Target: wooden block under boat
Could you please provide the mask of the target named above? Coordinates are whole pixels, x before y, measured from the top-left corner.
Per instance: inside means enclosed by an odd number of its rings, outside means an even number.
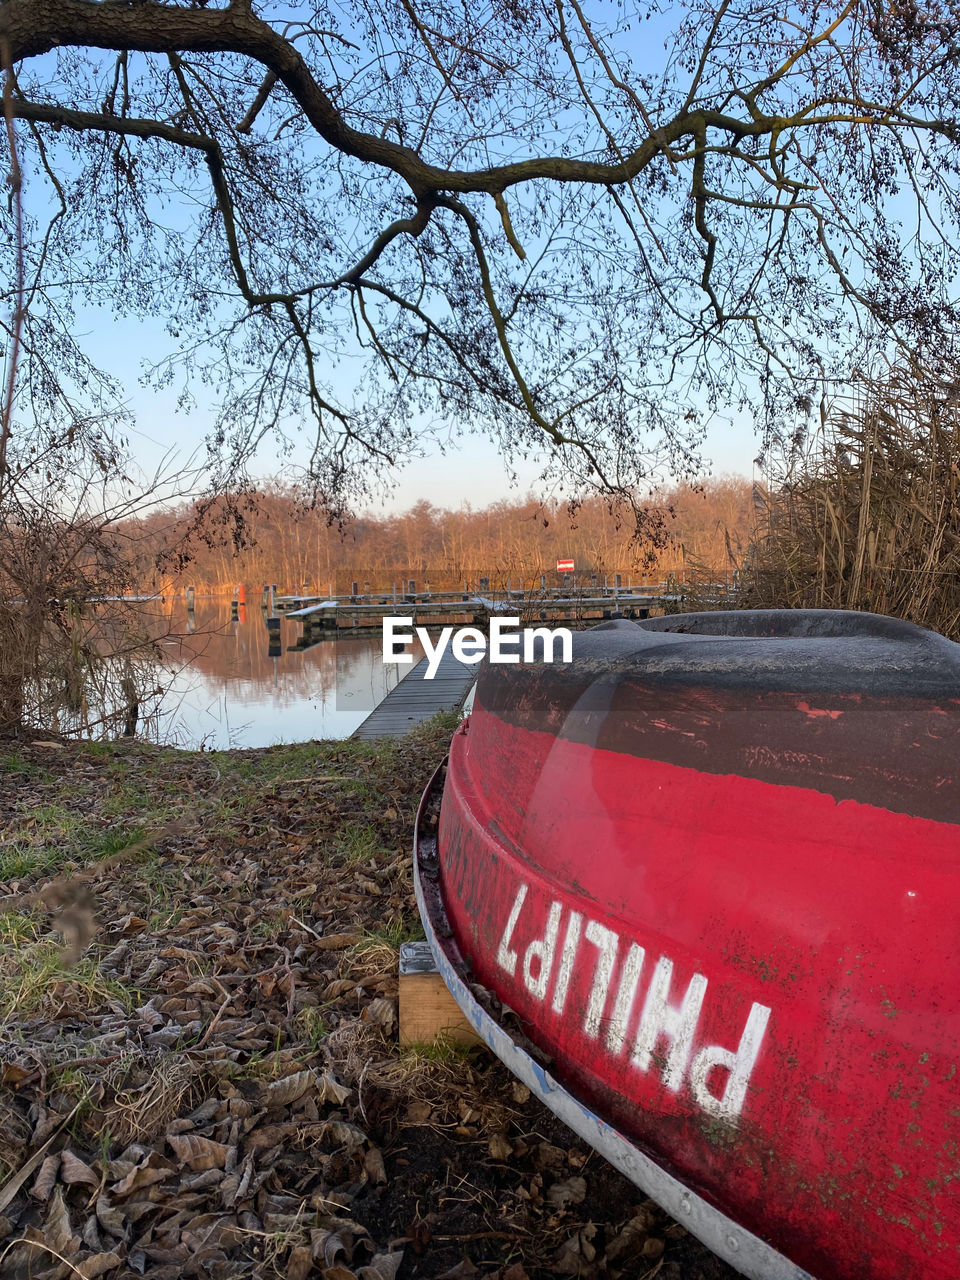
[[[401,946],[399,968],[399,1041],[401,1045],[431,1044],[441,1035],[455,1043],[468,1046],[482,1043],[448,990],[436,966],[429,944],[425,942],[410,942]]]

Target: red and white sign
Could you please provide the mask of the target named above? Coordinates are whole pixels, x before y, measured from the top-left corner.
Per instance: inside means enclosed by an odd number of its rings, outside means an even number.
[[[558,572],[574,572],[574,559],[558,559],[556,565]]]

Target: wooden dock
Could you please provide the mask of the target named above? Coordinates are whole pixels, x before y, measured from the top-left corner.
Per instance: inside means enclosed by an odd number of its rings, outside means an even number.
[[[448,647],[444,653],[434,677],[428,681],[425,677],[429,660],[424,656],[387,695],[352,735],[355,739],[370,739],[402,735],[442,710],[455,710],[461,706],[476,676],[479,664],[468,665],[456,659]]]
[[[283,609],[285,617],[302,625],[301,638],[296,648],[304,648],[318,640],[346,633],[381,630],[384,616],[406,617],[413,626],[486,626],[490,616],[502,614],[518,615],[525,626],[550,623],[602,621],[613,616],[644,618],[653,609],[660,609],[682,599],[676,595],[626,594],[599,596],[521,597],[515,593],[509,600],[483,596],[465,596],[396,601],[326,601],[304,604],[302,597],[293,600],[300,607]]]
[[[409,618],[412,627],[418,624],[426,626],[470,626],[486,619],[486,614],[478,601],[457,597],[455,602],[435,600],[414,602],[356,603],[329,601],[285,611],[285,618],[302,623],[300,647],[305,647],[319,639],[361,631],[381,630],[384,617],[393,616]]]

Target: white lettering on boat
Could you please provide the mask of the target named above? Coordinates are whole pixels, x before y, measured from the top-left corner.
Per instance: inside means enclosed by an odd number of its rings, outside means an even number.
[[[611,1053],[618,1055],[622,1052],[626,1038],[628,1023],[645,957],[645,950],[636,943],[632,943],[622,969],[617,997],[607,1036],[607,1045]]]
[[[566,934],[561,956],[557,980],[555,984],[552,1005],[554,1012],[558,1014],[562,1013],[573,968],[573,963],[579,941],[582,918],[580,913],[571,910],[568,920]]]
[[[510,942],[527,893],[527,886],[523,883],[519,889],[498,949],[497,962],[511,977],[514,973],[517,961],[517,953],[510,948]]]
[[[619,946],[619,938],[616,933],[595,921],[591,920],[587,925],[584,936],[599,949],[592,986],[584,1023],[584,1032],[591,1038],[596,1038],[598,1034],[611,978]]]
[[[657,964],[646,998],[631,1061],[643,1072],[648,1071],[655,1046],[661,1034],[671,1040],[671,1046],[662,1071],[664,1082],[674,1093],[678,1091],[683,1080],[689,1058],[707,987],[707,980],[703,975],[694,973],[679,1008],[671,1006],[668,1002],[674,962],[662,955]]]
[[[552,970],[562,909],[562,903],[554,902],[551,906],[542,940],[537,937],[529,943],[524,956],[523,967],[524,981],[530,993],[540,1000],[544,998]],[[536,973],[533,971],[536,961]]]
[[[745,1099],[750,1076],[759,1054],[761,1044],[771,1011],[768,1007],[753,1003],[736,1053],[714,1046],[708,1046],[699,1052],[694,1060],[691,1071],[691,1089],[698,1104],[710,1114],[722,1118],[739,1115]],[[707,1087],[708,1076],[714,1067],[724,1067],[730,1072],[722,1095],[718,1098]]]
[[[674,961],[660,955],[646,992],[629,1063],[645,1075],[656,1065],[665,1086],[676,1093],[687,1080],[693,1101],[712,1117],[734,1121],[741,1113],[770,1017],[770,1007],[753,1002],[736,1051],[708,1043],[695,1050],[696,1035],[707,992],[708,978],[694,972],[681,998],[673,991]],[[552,992],[551,1010],[562,1017],[583,940],[597,949],[584,1003],[582,1033],[591,1040],[599,1037],[621,953],[621,936],[605,925],[569,910]],[[618,1058],[625,1050],[645,960],[645,948],[631,941],[620,966],[613,1008],[606,1023],[606,1049]],[[542,934],[529,940],[523,954],[522,977],[528,992],[539,1001],[546,1001],[555,964],[564,908],[560,901],[552,901]],[[497,965],[514,978],[519,952],[512,944],[527,896],[528,884],[520,883],[497,952]],[[665,1055],[655,1052],[664,1039],[670,1043]]]

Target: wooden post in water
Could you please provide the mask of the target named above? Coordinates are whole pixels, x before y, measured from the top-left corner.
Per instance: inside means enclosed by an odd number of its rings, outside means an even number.
[[[121,681],[121,691],[126,701],[123,737],[131,737],[135,736],[139,713],[139,707],[138,696],[131,666],[128,660],[125,667],[125,672]]]

